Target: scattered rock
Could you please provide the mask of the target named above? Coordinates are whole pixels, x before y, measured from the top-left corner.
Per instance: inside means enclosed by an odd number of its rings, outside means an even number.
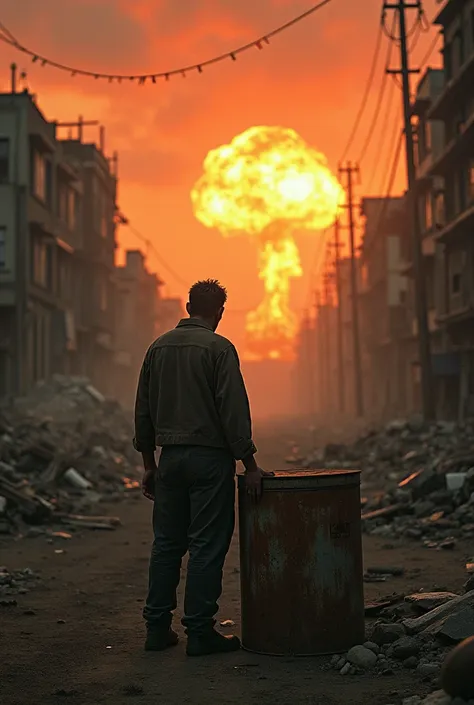
[[[395,623],[387,624],[380,622],[374,626],[374,629],[372,635],[372,641],[381,646],[393,643],[406,634],[403,625]]]
[[[423,702],[423,705],[451,705],[451,697],[441,690],[439,690],[427,696]]]
[[[437,664],[427,662],[429,663],[420,663],[417,668],[417,673],[424,678],[427,677],[431,678],[440,674],[441,670],[440,666]]]
[[[351,664],[348,662],[347,662],[340,671],[340,675],[344,676],[348,674],[349,674],[351,668]]]
[[[403,701],[403,705],[421,705],[422,702],[421,697],[417,696],[410,696],[412,697],[405,698]]]
[[[359,645],[351,648],[347,654],[347,658],[350,663],[355,666],[364,669],[370,669],[375,665],[377,661],[377,657],[375,653],[361,645]]]
[[[367,649],[374,652],[377,656],[379,654],[380,650],[379,646],[375,643],[370,641],[366,642],[365,642],[363,646]]]
[[[413,637],[405,636],[400,638],[392,644],[392,653],[394,657],[398,660],[404,660],[413,656],[417,656],[420,650],[419,644],[417,642]]]

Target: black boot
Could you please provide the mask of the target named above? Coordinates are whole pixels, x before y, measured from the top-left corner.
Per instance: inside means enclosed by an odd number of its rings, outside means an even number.
[[[218,653],[227,653],[236,651],[240,649],[241,645],[239,638],[233,635],[225,636],[214,630],[203,634],[189,635],[187,644],[186,653],[189,656],[200,656]]]
[[[179,640],[178,634],[173,629],[165,630],[154,629],[148,628],[145,644],[145,651],[162,651],[170,647],[177,645]]]

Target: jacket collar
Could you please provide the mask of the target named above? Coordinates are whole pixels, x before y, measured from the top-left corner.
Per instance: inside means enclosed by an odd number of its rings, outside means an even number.
[[[207,323],[203,319],[194,317],[191,317],[187,319],[183,319],[178,323],[177,328],[184,327],[198,327],[213,331],[212,327]]]

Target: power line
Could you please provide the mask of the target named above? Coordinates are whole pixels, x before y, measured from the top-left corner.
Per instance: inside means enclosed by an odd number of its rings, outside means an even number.
[[[146,245],[147,250],[150,250],[160,264],[175,280],[178,284],[184,288],[187,294],[190,288],[189,283],[184,280],[168,263],[159,253],[153,243],[134,227],[130,223],[126,217],[119,213],[118,216],[118,222],[127,227],[139,241]],[[230,309],[226,308],[226,313],[236,315],[247,315],[251,309]]]
[[[417,17],[411,28],[406,33],[406,38],[409,39],[415,35],[417,31],[424,32],[428,31],[430,28],[430,24],[427,19],[421,0],[416,0],[416,5],[413,5],[413,9],[417,8],[418,12]],[[388,29],[385,21],[388,8],[384,5],[382,12],[382,19],[381,21],[382,29],[385,34],[390,40],[399,44],[400,42],[400,37],[395,35],[395,23],[392,27],[392,31]]]
[[[394,99],[397,94],[395,90],[396,85],[393,81],[391,84],[391,91],[387,102],[386,111],[381,126],[380,136],[375,154],[380,155],[384,154],[386,150],[387,138],[389,147],[395,143],[400,127],[401,117],[399,108],[396,112],[392,130],[390,132],[386,129],[391,115]],[[383,166],[383,161],[378,158],[372,171],[366,190],[369,194],[376,180],[376,178],[379,172],[379,168]]]
[[[390,41],[388,45],[387,55],[383,72],[382,80],[372,120],[369,127],[366,138],[361,149],[359,158],[357,162],[361,162],[372,140],[382,106],[384,96],[388,80],[388,76],[387,71],[390,66],[393,45]],[[393,30],[395,26],[395,16],[393,22]]]
[[[14,44],[18,44],[18,41],[14,35],[0,22],[0,32],[3,32],[7,37],[10,41],[10,42]],[[1,36],[0,34],[0,39],[5,39]]]
[[[399,138],[394,151],[391,170],[390,170],[386,187],[384,200],[380,212],[376,228],[375,228],[374,232],[379,232],[382,224],[384,222],[389,202],[392,195],[395,181],[399,166],[403,143],[404,130],[400,130]]]
[[[319,277],[326,249],[329,229],[325,229],[318,240],[316,248],[311,265],[309,273],[308,289],[306,294],[305,305],[302,311],[301,324],[305,315],[311,307],[311,298],[314,292],[313,280]]]
[[[169,80],[171,76],[180,75],[185,76],[191,72],[202,73],[204,68],[229,59],[235,61],[238,55],[246,51],[256,48],[260,50],[277,35],[299,23],[329,4],[333,0],[323,0],[308,10],[259,38],[226,53],[219,55],[196,64],[163,72],[158,72],[142,74],[111,74],[86,70],[57,62],[33,51],[20,43],[4,25],[0,25],[0,30],[2,30],[5,36],[0,36],[1,40],[32,58],[33,62],[39,62],[44,66],[49,66],[69,73],[73,76],[85,76],[97,79],[106,79],[110,82],[123,80],[136,81],[142,85],[148,81],[156,83],[157,79]]]
[[[179,284],[184,287],[186,291],[189,289],[189,283],[184,280],[166,261],[159,253],[156,248],[150,240],[144,236],[134,227],[130,223],[126,218],[122,218],[121,223],[127,226],[137,239],[144,243],[148,249],[152,251],[156,259],[159,263],[175,280]]]
[[[379,26],[375,49],[365,89],[359,109],[351,132],[347,143],[340,160],[341,162],[345,160],[352,146],[358,130],[367,105],[368,100],[375,76],[382,44],[383,34],[382,28]]]

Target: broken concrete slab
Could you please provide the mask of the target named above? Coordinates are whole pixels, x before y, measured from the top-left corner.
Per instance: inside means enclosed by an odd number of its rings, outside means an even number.
[[[405,601],[411,603],[413,607],[423,613],[428,612],[458,597],[455,593],[449,592],[429,592],[427,593],[415,593],[405,597]]]
[[[460,611],[465,607],[474,606],[474,590],[461,596],[456,597],[425,614],[415,619],[405,619],[402,623],[408,634],[416,634],[421,632],[451,615]]]
[[[440,622],[439,626],[429,628],[431,633],[436,634],[439,638],[444,638],[457,643],[474,636],[474,607],[467,606],[456,613],[449,616],[444,620]]]
[[[425,468],[416,471],[401,481],[398,486],[401,489],[410,489],[414,501],[425,497],[436,490],[442,488],[445,484],[444,478],[430,468]]]

